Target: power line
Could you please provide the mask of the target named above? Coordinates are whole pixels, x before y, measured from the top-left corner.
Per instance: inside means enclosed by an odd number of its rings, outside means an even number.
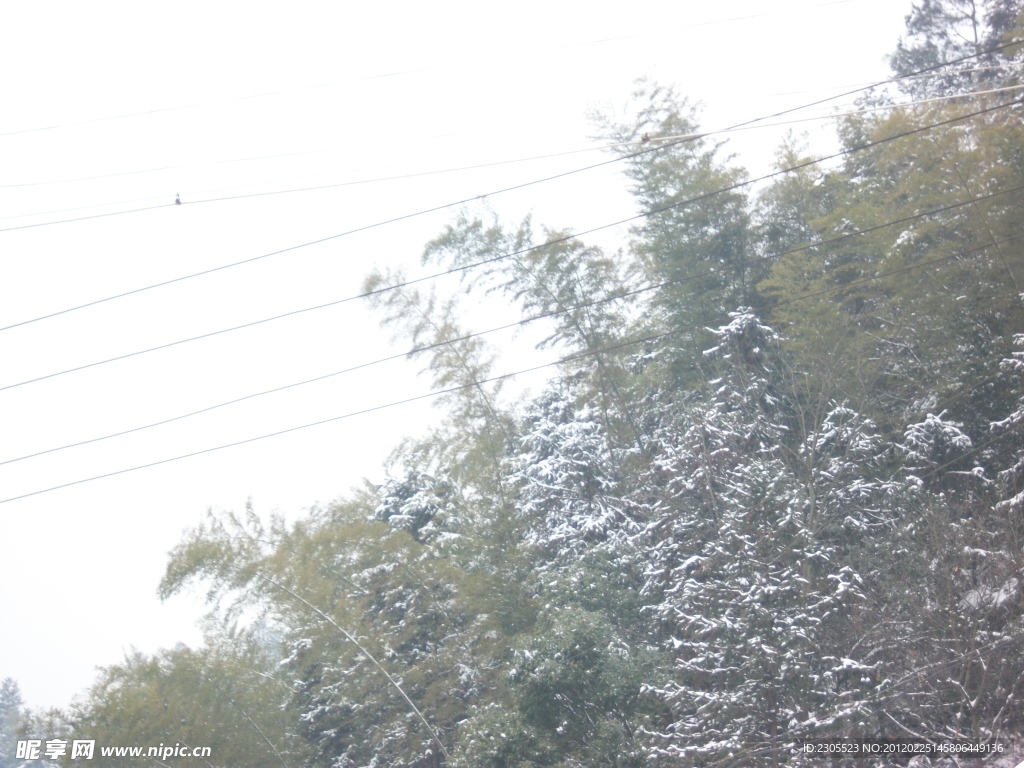
[[[797,301],[819,296],[837,291],[848,290],[884,277],[888,277],[905,273],[915,269],[927,267],[959,257],[1024,238],[1024,233],[1022,233],[969,250],[920,262],[876,276],[872,276],[837,286],[821,289],[788,299],[778,301],[764,307],[768,309],[793,303]]]
[[[642,144],[643,142],[634,140],[539,155],[417,172],[284,189],[271,190],[183,201],[182,205],[198,205],[288,194],[335,189],[351,186],[424,177],[535,161]],[[734,132],[779,127],[813,121],[828,120],[961,98],[967,98],[1022,89],[1024,84],[1005,87],[883,105],[837,113],[822,114],[772,123],[761,123],[772,116],[760,118],[730,127],[682,135],[651,137],[650,141],[691,141]],[[172,202],[148,207],[0,228],[0,233],[90,220],[96,218],[129,214],[171,206]],[[541,183],[604,166],[627,158],[621,157],[532,182],[532,184]],[[120,204],[112,202],[99,205],[45,212],[32,213],[0,218],[0,220],[22,218]],[[501,194],[521,187],[514,187],[484,194],[473,199]],[[134,172],[87,177],[97,179],[127,175]],[[818,103],[794,108],[778,114],[810,108]],[[160,198],[152,196],[123,202],[134,202]],[[258,186],[266,182],[255,182],[244,186]],[[451,207],[467,201],[460,201],[443,207]],[[826,100],[840,99],[847,93]],[[434,212],[439,209],[431,209],[422,213]],[[651,148],[664,149],[665,145]]]
[[[917,74],[911,74],[879,83],[850,83],[832,86],[781,92],[775,92],[758,95],[754,98],[772,98],[784,96],[826,92],[836,88],[843,88],[862,87],[875,88],[905,80],[938,77],[945,77],[993,70],[1008,69],[1011,65],[1011,61],[1003,64],[980,66],[960,69],[949,72]],[[750,101],[752,95],[748,94],[743,96],[715,99],[704,103],[709,105],[739,101]]]
[[[0,500],[0,505],[81,484],[111,477],[235,447],[390,408],[461,391],[525,374],[636,345],[651,342],[689,330],[681,328],[607,346],[599,349],[567,356],[554,361],[513,372],[492,377],[367,408],[257,436],[127,468],[85,478]],[[923,262],[886,273],[881,273],[853,283],[812,292],[784,301],[762,307],[760,311],[827,293],[845,290],[852,286],[870,282],[986,250],[993,247],[1024,238],[1024,232],[1001,240],[995,240],[985,245]]]
[[[987,95],[1024,89],[1024,84],[957,94],[951,94],[907,102],[882,105],[843,112],[792,119],[777,123],[768,123],[757,125],[726,129],[711,132],[669,136],[665,137],[650,137],[650,141],[670,140],[688,138],[701,138],[722,133],[770,127],[779,127],[804,122],[820,120],[859,116],[880,111],[891,110],[956,99]]]
[[[81,206],[29,213],[4,216],[0,217],[0,221],[5,221],[17,219],[22,219],[59,213],[64,213],[85,210],[92,210],[117,205],[132,203],[144,202],[152,200],[166,200],[170,196],[166,194],[145,197],[120,200]],[[115,213],[119,215],[129,213],[128,211],[116,211]],[[56,222],[46,222],[43,224],[58,223]]]
[[[19,230],[36,228],[58,224],[97,219],[130,214],[170,207],[175,207],[175,203],[171,202],[167,202],[133,209],[94,214],[73,219],[68,219],[54,222],[52,221],[21,225],[0,229],[0,232],[14,231]],[[170,195],[160,196],[164,199],[169,199]],[[155,199],[155,197],[147,199]]]
[[[559,152],[462,166],[325,184],[223,196],[214,198],[186,199],[181,205],[195,205],[339,188],[366,184],[409,179],[561,157],[616,148],[621,146],[638,145],[641,141],[627,141]],[[493,196],[534,184],[538,184],[619,162],[628,158],[619,157],[527,183],[487,193],[416,213],[412,216],[423,215],[483,198]],[[173,205],[169,202],[164,204],[149,207],[12,226],[0,229],[0,233],[85,221],[97,218],[134,213]],[[681,136],[655,137],[654,141],[682,140],[689,141],[738,130],[760,127],[744,123],[737,126]],[[60,210],[27,214],[5,218],[20,218],[64,212]],[[637,155],[666,148],[673,145],[663,145],[646,149]],[[833,119],[834,115],[822,115],[807,119],[816,120]],[[762,127],[776,127],[789,124],[785,122],[768,124]],[[75,210],[119,204],[115,203],[106,203],[99,206],[86,206]],[[749,122],[771,119],[772,115]],[[393,219],[375,226],[393,223]],[[249,186],[256,186],[264,182],[257,182]],[[158,199],[151,197],[137,200]],[[170,199],[168,194],[162,199]],[[347,232],[337,236],[351,234]]]
[[[276,90],[184,105],[156,108],[137,112],[17,130],[0,133],[1,137],[48,131],[185,110],[327,88],[353,83],[385,79],[440,70],[455,67],[463,67],[468,63],[462,59],[442,64],[380,73],[294,88]],[[671,30],[661,29],[654,33],[644,32],[558,45],[526,52],[521,51],[489,57],[491,61],[535,55],[541,53],[620,41],[655,34],[663,34]],[[675,27],[674,31],[701,27],[774,15],[780,11],[770,11],[702,22]],[[817,8],[846,3],[853,0],[833,0],[827,2],[787,9],[783,13]],[[474,58],[471,63],[475,67],[480,67],[486,59]]]
[[[711,276],[723,274],[725,270],[708,270],[682,276],[596,300],[532,316],[521,320],[428,345],[416,347],[403,352],[365,362],[348,368],[246,395],[155,422],[1,461],[1,466],[158,427],[252,399],[317,382],[452,344],[522,326],[541,320],[619,300],[630,298],[655,290]],[[812,249],[824,247],[890,227],[908,223],[1024,189],[1024,184],[887,222],[868,228],[811,243],[782,252],[768,255],[745,262],[742,266],[746,268]],[[238,329],[233,327],[216,333],[223,333]],[[302,311],[310,311],[321,307],[312,307]],[[277,317],[256,322],[269,322]]]
[[[357,416],[375,412],[384,409],[452,393],[558,365],[580,357],[590,356],[597,353],[590,352],[521,370],[517,372],[498,376],[408,398],[333,417],[259,436],[178,456],[67,483],[16,497],[0,500],[0,504],[95,480],[118,475],[241,445]],[[598,350],[598,352],[605,352],[629,345],[657,339],[672,333],[668,332]]]
[[[478,164],[327,184],[286,189],[189,200],[186,204],[193,205],[329,189],[373,183],[416,178],[540,160],[611,149],[621,146],[641,145],[643,141],[635,140],[541,155]],[[780,122],[738,126],[678,136],[650,137],[651,142],[682,139],[695,140],[734,132],[766,128],[780,127],[804,122],[833,119],[860,115],[883,110],[897,109],[959,98],[965,98],[1023,89],[1023,85],[936,97],[901,103],[793,119]],[[586,170],[599,166],[589,166]]]
[[[0,189],[16,189],[74,183],[164,172],[171,170],[253,162],[267,160],[344,152],[353,147],[335,147],[330,148],[221,159],[166,165],[108,173],[49,180],[0,184]],[[944,76],[996,69],[1003,69],[1006,65],[992,65],[980,67],[967,68],[946,73],[927,73],[923,75],[908,75],[901,79]],[[468,132],[449,132],[449,133],[426,137],[418,136],[400,141],[377,142],[368,146],[379,147],[463,135]],[[531,156],[519,159],[503,161],[505,163],[526,161],[567,155],[576,153],[606,149],[607,144],[559,153]],[[76,209],[61,210],[0,217],[0,220],[42,215]],[[797,91],[773,94],[770,96],[779,96],[832,90],[832,88],[818,88],[811,91]],[[874,88],[893,83],[892,80],[855,85],[862,88]],[[881,109],[895,108],[917,104],[925,101],[913,101],[913,102],[889,105],[876,108]],[[368,183],[372,181],[407,178],[407,176],[389,176],[382,179],[372,179],[356,183]],[[734,129],[727,128],[714,131],[708,131],[705,135],[727,132]],[[487,167],[491,164],[470,165],[465,168],[476,168]],[[324,187],[309,187],[302,190],[283,190],[283,192],[326,188]],[[808,119],[827,119],[836,115],[827,115]],[[364,151],[368,145],[362,144],[358,147]],[[722,101],[734,101],[739,99],[726,99]],[[749,101],[749,95],[741,98]],[[955,96],[939,97],[940,98],[955,98]],[[267,182],[254,182],[253,185]],[[136,202],[136,199],[123,202]],[[785,125],[789,123],[781,123],[776,125]],[[191,202],[208,202],[203,200]],[[836,87],[853,87],[849,86],[833,86]],[[118,204],[113,202],[105,205]],[[837,96],[829,99],[841,98]]]
[[[35,182],[26,182],[0,185],[0,189],[8,189],[54,185],[154,173],[184,168],[204,167],[213,165],[230,164],[322,154],[339,153],[355,147],[341,147],[235,158],[227,158],[187,163],[181,163],[142,169],[135,169],[111,173]],[[364,150],[370,147],[392,146],[420,141],[464,135],[479,131],[462,131],[424,137],[418,136],[400,141],[378,142],[369,145],[361,144],[357,148]]]
[[[686,138],[678,141],[626,155],[586,167],[483,194],[397,217],[256,256],[112,295],[0,328],[0,332],[146,291],[242,265],[353,234],[472,202],[489,197],[633,158],[655,151],[661,151],[694,139]],[[875,86],[857,89],[741,123],[731,127],[734,129],[811,107],[867,90]],[[916,71],[902,77],[913,77],[978,57],[987,55],[1019,43],[1015,41],[1001,45],[980,53],[966,56]],[[896,82],[903,78],[893,78],[885,82]]]
[[[241,194],[182,201],[181,205],[196,205],[320,190],[417,178],[555,158],[607,149],[607,145],[598,146],[541,155],[424,171],[302,187]],[[109,216],[128,214],[163,207],[177,206],[171,202],[150,207],[85,216],[13,226],[0,229],[0,233],[82,221]],[[59,213],[64,211],[52,211],[14,216],[5,218],[19,218]],[[505,189],[482,195],[472,199],[503,193],[510,190]],[[107,203],[100,205],[67,210],[80,210],[92,207],[102,207],[119,203]],[[572,171],[574,173],[598,167],[607,163],[600,164]],[[565,174],[532,182],[531,184],[546,182]],[[440,207],[451,207],[469,201],[460,201]],[[439,210],[435,208],[413,215],[421,215]],[[256,182],[245,186],[257,186],[265,182]],[[169,194],[162,198],[169,199]]]
[[[813,160],[808,161],[758,177],[632,216],[621,220],[557,238],[510,253],[453,268],[418,278],[318,305],[297,310],[225,329],[214,331],[54,372],[0,387],[0,391],[7,390],[167,348],[269,322],[298,314],[334,306],[472,269],[553,245],[572,240],[594,233],[681,207],[823,162],[865,150],[901,138],[1024,102],[1020,101],[990,107],[971,113],[910,130]],[[6,330],[60,314],[72,311],[72,309],[4,327],[0,331]]]

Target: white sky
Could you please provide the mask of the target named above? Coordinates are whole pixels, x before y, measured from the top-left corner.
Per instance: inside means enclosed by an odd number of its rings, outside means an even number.
[[[704,127],[725,127],[883,78],[910,2],[903,0],[660,2],[637,3],[252,3],[7,3],[0,42],[0,241],[0,326],[607,159],[594,152],[404,179],[207,203],[208,198],[365,180],[594,147],[587,108],[623,105],[637,77],[648,76],[704,102]],[[199,640],[200,602],[185,596],[161,605],[154,594],[170,550],[207,509],[240,509],[251,495],[257,510],[295,513],[343,494],[364,477],[380,480],[382,461],[403,436],[419,434],[439,414],[424,403],[397,407],[259,442],[0,504],[0,677],[13,676],[32,707],[63,706],[93,681],[96,667],[118,662],[132,646],[145,651]],[[402,351],[359,301],[21,386],[1,388],[79,365],[356,294],[373,266],[402,266],[417,275],[422,245],[453,218],[453,208],[0,332],[0,461],[151,422]],[[0,466],[0,500],[425,393],[430,383],[400,360],[123,437]],[[635,214],[619,171],[613,166],[491,198],[490,205],[511,222],[533,210],[536,223],[583,230]],[[736,134],[728,146],[756,173],[764,173],[786,126]],[[528,337],[502,333],[489,337],[503,351],[501,373],[554,358],[531,352]],[[490,303],[473,330],[516,319],[515,309]],[[149,206],[154,210],[27,228],[14,227]],[[619,227],[587,238],[613,249],[625,240]]]

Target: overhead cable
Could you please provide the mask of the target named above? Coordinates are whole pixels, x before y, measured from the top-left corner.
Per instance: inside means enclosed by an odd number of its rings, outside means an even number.
[[[158,427],[249,400],[336,377],[438,348],[514,328],[523,327],[534,322],[624,299],[691,281],[723,274],[728,271],[719,269],[694,273],[591,301],[532,316],[510,323],[427,345],[415,347],[405,351],[311,378],[252,393],[189,412],[105,435],[87,439],[0,461],[1,466]],[[824,247],[890,227],[908,223],[1007,194],[1024,190],[1024,184],[887,222],[870,227],[743,262],[739,267],[746,268],[812,249]],[[267,322],[276,318],[269,318],[260,322]],[[236,329],[225,329],[222,333]]]
[[[462,60],[429,66],[385,72],[293,88],[281,89],[190,104],[159,108],[84,120],[23,129],[0,133],[0,138],[9,136],[48,131],[98,123],[115,121],[236,102],[258,99],[306,91],[318,90],[352,83],[388,79],[413,74],[418,74],[466,65]],[[517,50],[503,56],[491,56],[492,60],[530,56],[541,53],[607,43],[636,38],[652,34],[648,32],[630,34],[573,43],[565,43],[547,48],[528,51]],[[773,15],[779,11],[770,11],[688,24],[673,29],[678,30],[703,27]],[[852,0],[832,0],[791,9],[785,11],[798,11],[846,3]],[[473,65],[478,68],[482,63],[481,58],[474,58]],[[664,33],[670,30],[660,29],[655,34]],[[998,49],[991,49],[988,53],[994,52]]]
[[[723,188],[657,208],[620,220],[549,240],[540,244],[410,280],[332,301],[232,327],[182,339],[27,379],[0,387],[0,392],[60,376],[160,350],[292,316],[329,307],[380,294],[455,273],[463,272],[557,244],[577,239],[586,235],[656,215],[804,168],[871,148],[891,141],[1024,102],[1010,102],[913,129],[816,159],[810,160]],[[65,311],[0,328],[3,331],[70,311]]]
[[[297,193],[309,192],[425,177],[542,160],[647,143],[640,140],[631,140],[559,152],[460,166],[323,184],[187,200],[183,202],[169,202],[169,196],[163,196],[168,202],[140,208],[0,228],[0,233],[30,229],[184,205],[199,205]],[[655,145],[648,151],[667,148],[681,141],[691,141],[736,132],[788,126],[800,123],[835,119],[962,98],[968,98],[1024,89],[1024,84],[992,89],[947,95],[853,110],[817,115],[771,123],[759,122],[772,117],[765,117],[730,127],[686,134],[649,137],[650,142],[672,141],[671,145]],[[628,158],[619,157],[524,184],[481,195],[471,200],[493,196],[534,184],[538,184],[612,164]],[[112,202],[100,205],[3,217],[0,220],[29,217],[120,204]],[[161,198],[150,197],[120,202],[137,202]],[[441,207],[450,207],[470,201],[458,201]],[[812,104],[778,114],[809,108]],[[245,186],[258,186],[266,182],[256,182]],[[436,212],[437,207],[422,213]]]
[[[551,362],[504,374],[375,406],[256,436],[155,461],[56,485],[0,500],[0,505],[97,480],[103,479],[244,445],[351,418],[414,402],[430,399],[560,365],[636,345],[651,342],[689,330],[685,327],[611,345],[598,349],[566,356]],[[815,291],[762,307],[759,311],[852,287],[983,251],[993,247],[1024,238],[1024,232],[980,246],[884,273],[880,273],[849,284]]]
[[[343,152],[348,146],[322,149],[182,163],[108,173],[49,180],[0,184],[0,189],[15,189],[66,184],[164,172],[170,170],[252,162],[276,159]],[[601,144],[585,148],[541,155],[535,155],[503,161],[436,170],[426,173],[443,173],[488,167],[495,165],[523,162],[602,150],[624,144],[639,144],[639,141],[614,144]],[[997,89],[884,105],[859,111],[863,112],[912,106],[932,101],[997,92]],[[1001,69],[1003,65],[956,70],[951,73],[932,72],[908,77],[937,77],[993,69]],[[826,119],[858,112],[830,114],[750,127],[776,127],[809,120]],[[378,142],[369,146],[390,146],[397,143],[462,135],[458,133],[448,133],[429,137],[417,137],[399,142]],[[409,178],[425,174],[410,174],[379,177],[351,182],[355,184]],[[75,209],[65,209],[54,211],[33,213],[1,217],[0,220],[57,213]],[[270,192],[262,194],[281,194],[294,191],[303,191],[329,188],[337,185],[328,185]],[[738,126],[704,132],[701,136],[709,136],[741,130]],[[861,88],[874,88],[893,82],[889,80],[860,85]],[[238,198],[223,198],[190,200],[192,204]],[[244,186],[254,186],[265,182],[252,182]],[[360,149],[365,150],[366,145],[360,145]],[[814,91],[832,90],[819,88]],[[118,203],[111,202],[104,205],[113,205]],[[137,202],[135,200],[120,202]],[[829,99],[842,98],[838,96]],[[807,93],[798,91],[793,93]]]
[[[642,150],[636,153],[620,156],[607,161],[553,176],[471,197],[412,213],[403,215],[279,250],[174,278],[105,297],[0,328],[1,331],[46,319],[139,293],[253,262],[360,232],[465,204],[496,195],[640,156],[655,151],[661,151],[693,139],[686,138],[678,141]],[[809,103],[801,106],[779,111],[772,114],[740,123],[732,127],[737,128],[811,107],[864,91],[877,86],[868,86]],[[924,68],[902,77],[916,76],[971,59],[987,55],[1020,43],[1014,41],[981,52]],[[902,78],[893,78],[886,82],[895,82]]]

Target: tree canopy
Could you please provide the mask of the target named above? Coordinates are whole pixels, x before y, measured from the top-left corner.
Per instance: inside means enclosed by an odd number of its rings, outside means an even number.
[[[561,228],[504,222],[489,208],[466,209],[425,248],[423,261],[462,271],[464,293],[447,297],[401,288],[400,274],[373,274],[366,281],[384,323],[409,338],[437,388],[449,388],[442,428],[398,448],[380,480],[291,524],[253,512],[213,514],[173,550],[160,591],[163,598],[200,585],[212,607],[204,647],[133,656],[103,671],[96,685],[66,716],[68,732],[115,743],[155,743],[168,738],[215,745],[214,759],[194,764],[345,768],[846,765],[801,754],[799,743],[823,738],[920,738],[1002,744],[1024,728],[1024,304],[1024,108],[1013,91],[931,100],[1020,83],[1022,8],[1013,0],[921,0],[891,61],[904,95],[865,97],[865,106],[888,106],[837,121],[841,155],[823,163],[794,139],[779,149],[775,178],[759,185],[699,129],[699,113],[672,89],[643,81],[631,123],[599,116],[596,126],[615,143],[642,217],[623,252],[609,253]],[[508,301],[547,328],[545,342],[568,358],[540,395],[515,401],[488,379],[498,353],[467,332],[458,308],[462,297],[483,292]]]

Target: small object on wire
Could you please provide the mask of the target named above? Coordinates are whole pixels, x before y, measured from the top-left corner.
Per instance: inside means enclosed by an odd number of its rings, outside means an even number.
[[[181,205],[182,203],[180,198],[180,194],[176,194],[175,204],[177,205]]]
[[[650,142],[650,137],[648,133],[644,133],[642,137],[641,138],[641,143],[644,144]]]

